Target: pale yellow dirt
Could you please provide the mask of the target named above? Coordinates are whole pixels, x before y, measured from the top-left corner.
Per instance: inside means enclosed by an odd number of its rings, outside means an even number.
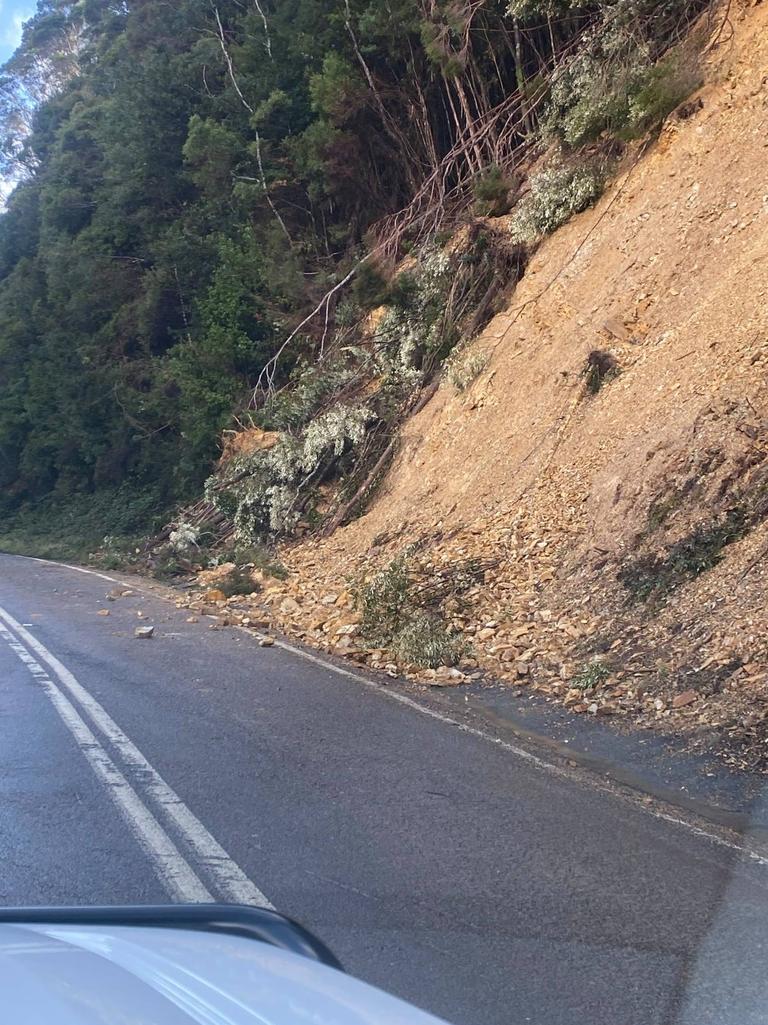
[[[768,635],[763,550],[768,543],[765,520],[724,550],[723,562],[678,589],[661,606],[631,605],[616,573],[640,554],[658,553],[714,519],[763,483],[768,398],[768,7],[731,8],[731,23],[705,57],[706,82],[686,116],[672,115],[645,154],[630,156],[600,202],[541,245],[506,311],[496,317],[472,346],[489,354],[488,369],[461,395],[445,383],[424,410],[406,425],[397,455],[367,514],[324,541],[308,540],[283,552],[293,575],[268,596],[278,622],[311,641],[379,666],[388,656],[353,644],[347,580],[384,564],[412,541],[421,544],[419,573],[429,577],[472,555],[493,561],[459,602],[449,600],[442,611],[473,638],[476,660],[495,676],[533,686],[581,711],[626,712],[684,731],[717,722],[725,738],[747,739],[755,765],[764,737]],[[594,397],[586,394],[581,370],[592,349],[608,349],[621,369]],[[571,687],[580,670],[595,654],[605,658],[612,676],[585,698]],[[670,711],[673,696],[692,688],[695,694]]]

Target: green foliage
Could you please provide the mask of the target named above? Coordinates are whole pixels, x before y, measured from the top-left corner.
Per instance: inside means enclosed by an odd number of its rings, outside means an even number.
[[[451,666],[457,663],[466,650],[466,646],[448,633],[444,624],[439,617],[422,610],[416,610],[408,621],[392,638],[389,646],[398,661],[402,664],[411,665],[422,668],[436,668],[446,665]]]
[[[185,562],[172,548],[168,547],[157,552],[150,564],[150,571],[152,576],[161,581],[172,581],[189,574],[190,570],[189,563]],[[121,566],[117,560],[111,568],[117,569]]]
[[[361,634],[374,643],[384,645],[407,624],[408,617],[412,609],[408,562],[411,552],[405,551],[391,561],[387,567],[375,575],[370,582],[362,586],[356,594],[357,606],[361,614]]]
[[[32,505],[26,505],[3,517],[0,527],[0,551],[58,559],[65,561],[94,564],[113,569],[132,566],[140,561],[140,537],[149,529],[159,529],[167,519],[171,509],[159,502],[158,493],[147,487],[125,484],[115,489],[105,488],[94,494],[79,494],[68,496],[49,496]],[[105,536],[104,525],[109,523],[110,533]]]
[[[717,565],[723,557],[725,548],[745,535],[750,526],[751,514],[745,505],[738,505],[728,510],[721,518],[700,527],[673,545],[662,555],[644,555],[629,562],[618,574],[618,579],[624,586],[633,600],[640,601],[662,598],[673,590]]]
[[[700,75],[691,61],[677,54],[662,56],[666,46],[678,40],[687,19],[694,19],[701,4],[688,4],[681,0],[613,0],[604,7],[601,19],[583,45],[573,55],[553,83],[543,125],[544,137],[555,139],[572,148],[580,147],[605,135],[623,139],[633,138],[652,129],[700,84]]]
[[[646,72],[629,98],[626,125],[619,133],[622,138],[632,138],[645,133],[658,125],[693,92],[701,85],[702,79],[697,66],[682,61],[679,57],[670,57],[660,61]]]
[[[377,344],[376,359],[381,370],[388,375],[392,382],[410,390],[421,378],[423,362],[428,354],[450,349],[455,340],[445,319],[445,304],[451,281],[451,261],[443,251],[428,247],[421,253],[417,269],[399,276],[393,284],[389,297],[390,305],[377,327],[375,337]]]
[[[216,586],[228,597],[239,595],[248,595],[257,592],[260,588],[253,578],[252,568],[241,565],[236,565],[217,580]]]
[[[346,358],[346,353],[334,358],[329,359],[318,365],[299,360],[293,370],[287,386],[275,395],[269,397],[259,417],[261,424],[271,430],[294,431],[304,427],[319,410],[355,376],[356,370],[354,362]]]
[[[476,5],[358,0],[333,7],[315,0],[283,0],[263,7],[249,3],[149,0],[41,0],[17,51],[0,72],[0,159],[4,181],[19,181],[0,220],[0,514],[15,525],[34,508],[52,509],[80,496],[105,517],[116,489],[153,496],[143,524],[149,529],[156,508],[168,509],[197,495],[219,454],[219,437],[234,413],[282,431],[280,445],[253,460],[252,475],[221,493],[244,539],[286,528],[313,505],[309,492],[330,472],[354,479],[356,451],[367,447],[371,425],[396,425],[410,398],[455,344],[471,276],[486,288],[499,267],[477,252],[461,263],[423,242],[429,224],[445,228],[449,205],[429,211],[428,195],[469,196],[472,167],[477,210],[498,213],[506,200],[505,168],[492,163],[498,151],[513,156],[518,132],[504,116],[493,123],[509,136],[471,140],[476,127],[521,84],[530,98],[567,50],[575,56],[552,91],[550,131],[568,147],[609,123],[626,132],[641,130],[666,112],[684,90],[684,68],[661,60],[685,13],[679,0],[612,0],[604,5],[515,0],[522,51],[512,37],[503,0]],[[358,275],[353,294],[338,293],[338,318],[320,302],[388,219],[416,200],[422,227],[409,232],[416,266],[389,285],[371,263]],[[592,171],[558,171],[541,181],[519,208],[515,231],[528,242],[592,200],[600,189]],[[329,323],[312,322],[277,359],[274,396],[256,414],[253,399],[284,339],[319,302]],[[373,341],[355,336],[355,317],[381,301],[389,306]],[[365,374],[381,379],[375,402],[362,401]],[[620,111],[589,113],[603,93]],[[546,33],[541,15],[555,15]]]
[[[488,354],[481,351],[471,351],[460,353],[446,361],[446,371],[448,379],[457,392],[464,392],[470,385],[487,367],[489,360]]]
[[[476,178],[473,184],[473,192],[475,200],[475,209],[479,216],[497,216],[505,212],[507,208],[507,198],[510,188],[510,183],[501,168],[497,165],[491,165]]]
[[[353,65],[338,53],[330,52],[324,58],[321,71],[311,76],[309,82],[309,90],[312,106],[315,111],[329,119],[332,124],[343,125],[353,117],[365,103],[365,91],[357,71]]]
[[[288,572],[284,565],[276,559],[272,550],[266,546],[257,544],[247,545],[236,544],[229,552],[219,553],[219,561],[234,561],[239,565],[262,573],[267,576],[282,580],[287,578]]]
[[[234,169],[243,149],[242,140],[237,134],[225,126],[210,119],[204,119],[198,114],[194,114],[190,120],[188,134],[182,149],[182,154],[191,178],[203,193],[219,198],[228,194],[231,188]]]
[[[582,372],[587,392],[593,395],[597,394],[605,383],[609,381],[617,375],[619,371],[618,363],[612,353],[605,350],[592,350],[588,355]]]
[[[510,232],[513,240],[520,243],[533,243],[550,234],[563,224],[573,215],[585,209],[601,195],[605,177],[604,171],[600,167],[591,164],[551,164],[531,179],[530,192],[523,198],[513,214],[510,225]]]
[[[571,682],[572,687],[582,690],[593,690],[611,676],[611,669],[603,662],[594,659],[593,661],[582,667],[580,671],[576,674]]]
[[[355,593],[356,603],[361,615],[361,634],[371,643],[389,650],[401,663],[427,668],[456,664],[466,648],[460,640],[450,635],[436,612],[419,607],[417,595],[413,587],[409,568],[413,553],[411,549],[406,549],[368,582],[359,587]]]
[[[231,461],[222,480],[211,478],[207,484],[209,501],[233,520],[238,540],[245,544],[268,535],[289,531],[299,518],[302,500],[310,483],[315,479],[322,479],[323,470],[362,440],[373,414],[367,405],[347,406],[339,403],[312,420],[300,431],[294,434],[283,432],[274,447]]]

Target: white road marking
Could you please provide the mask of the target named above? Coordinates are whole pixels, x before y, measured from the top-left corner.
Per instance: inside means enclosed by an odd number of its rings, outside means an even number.
[[[73,571],[97,577],[112,583],[121,584],[126,587],[130,586],[122,582],[117,579],[102,573],[93,570],[75,566],[68,564],[55,562],[51,560],[36,557],[26,556],[17,556],[20,558],[25,558],[32,561],[47,565],[57,566],[69,569]]]
[[[275,637],[274,645],[343,676],[349,677],[382,695],[428,717],[433,718],[462,732],[483,740],[533,764],[538,768],[573,783],[573,776],[565,768],[534,754],[526,749],[480,729],[461,722],[420,703],[401,692],[390,690],[375,682],[351,671],[338,666]],[[768,866],[768,857],[763,856],[743,844],[729,839],[686,820],[656,808],[637,804],[637,808],[654,817],[684,828],[695,835],[728,849],[740,852],[761,865]]]
[[[183,857],[170,838],[143,802],[71,703],[56,685],[46,671],[29,652],[4,626],[0,625],[0,636],[23,662],[49,698],[63,722],[74,738],[81,752],[117,807],[140,846],[151,862],[160,881],[174,900],[185,902],[212,902],[213,897]]]
[[[552,775],[573,782],[572,774],[558,764],[536,755],[526,749],[476,727],[470,726],[427,706],[400,692],[389,689],[375,681],[275,637],[274,646],[341,676],[351,679],[382,696],[406,706],[422,715],[432,718],[460,731],[476,737],[532,764]],[[683,828],[689,832],[720,847],[738,852],[764,866],[768,866],[768,858],[751,849],[743,843],[737,842],[656,807],[637,803],[634,808],[653,817]],[[86,568],[70,566],[50,560],[36,558],[35,561],[56,567],[74,569],[79,572],[96,576],[114,583],[122,583],[116,579]],[[248,631],[257,637],[264,636],[255,631]]]
[[[223,898],[232,902],[272,908],[268,900],[148,761],[136,746],[101,706],[58,659],[4,609],[0,606],[0,619],[48,665],[60,682],[96,726],[114,747],[125,765],[134,770],[142,781],[143,796],[151,798],[160,813],[176,827],[186,842],[195,853],[199,865],[207,870]]]

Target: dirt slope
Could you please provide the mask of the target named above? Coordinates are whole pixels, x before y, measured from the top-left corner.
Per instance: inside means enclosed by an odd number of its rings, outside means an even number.
[[[447,383],[405,430],[399,453],[367,514],[325,541],[307,541],[283,553],[293,574],[266,595],[281,626],[367,664],[386,665],[388,655],[355,641],[348,579],[385,563],[410,542],[420,545],[415,568],[422,577],[449,581],[458,567],[470,567],[475,576],[459,596],[446,586],[441,611],[471,638],[480,668],[565,701],[577,711],[626,714],[706,737],[715,723],[727,756],[761,763],[766,731],[768,612],[765,607],[768,380],[768,5],[738,10],[706,58],[706,86],[668,122],[646,154],[629,160],[598,206],[572,220],[538,250],[508,310],[497,317],[473,346],[491,356],[487,368],[465,393],[456,393]],[[619,371],[591,396],[581,374],[590,350],[610,351]],[[604,665],[586,692],[584,670],[597,655]],[[453,682],[438,670],[436,682]]]

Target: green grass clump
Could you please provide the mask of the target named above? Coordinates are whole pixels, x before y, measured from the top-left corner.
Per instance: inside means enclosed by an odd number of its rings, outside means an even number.
[[[605,663],[595,660],[585,666],[577,673],[572,682],[573,687],[584,691],[593,689],[606,680],[612,674],[610,669]]]

